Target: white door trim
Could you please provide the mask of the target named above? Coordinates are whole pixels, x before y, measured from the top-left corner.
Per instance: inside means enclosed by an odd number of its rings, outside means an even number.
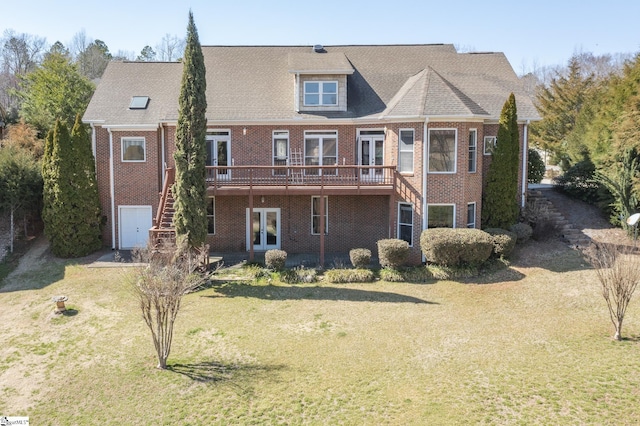
[[[253,213],[260,213],[261,222],[259,232],[261,232],[260,240],[264,243],[259,246],[254,245],[254,250],[259,251],[264,251],[272,249],[281,249],[281,208],[254,208]],[[269,212],[276,212],[276,245],[271,245],[267,244],[266,215]],[[246,250],[250,252],[250,248],[253,236],[253,219],[250,215],[250,209],[246,208]]]
[[[122,205],[118,207],[118,247],[121,249],[131,249],[135,246],[123,246],[123,231],[125,230],[123,226],[123,210],[129,210],[136,209],[147,210],[148,214],[144,218],[144,222],[139,222],[137,226],[137,231],[139,234],[138,242],[143,241],[142,247],[146,246],[146,243],[148,239],[149,231],[152,225],[152,206],[144,205]]]

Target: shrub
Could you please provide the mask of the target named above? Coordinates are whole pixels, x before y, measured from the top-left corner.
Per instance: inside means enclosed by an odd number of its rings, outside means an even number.
[[[459,228],[460,229],[444,228],[435,228],[433,229],[427,229],[422,232],[420,239],[421,248],[428,262],[446,266],[453,266],[466,264],[471,265],[478,265],[484,262],[490,257],[493,250],[493,244],[491,236],[485,232],[477,229]]]
[[[365,268],[369,266],[371,259],[371,252],[369,249],[361,248],[358,248],[350,250],[349,254],[352,265],[356,268]]]
[[[533,231],[531,226],[525,223],[517,223],[512,225],[509,230],[515,234],[517,238],[517,243],[519,244],[523,243],[527,241],[531,238]]]
[[[493,242],[493,254],[497,257],[508,257],[511,253],[515,247],[517,239],[517,235],[513,232],[498,228],[490,228],[483,231],[487,232],[492,238]]]
[[[274,249],[273,250],[269,250],[265,252],[265,266],[270,269],[278,271],[284,269],[286,260],[287,259],[287,255],[286,251]]]
[[[380,270],[380,278],[385,281],[392,282],[400,282],[423,283],[433,280],[433,276],[427,267],[422,266],[417,267],[411,267],[398,269],[390,268],[384,268]]]
[[[279,275],[281,281],[285,283],[291,284],[302,283],[309,283],[317,281],[317,273],[315,269],[307,269],[302,266],[292,269],[286,269],[281,271]]]
[[[566,193],[572,197],[587,202],[592,203],[599,198],[599,185],[594,179],[595,169],[595,165],[588,157],[576,163],[572,166],[562,175],[555,179],[555,183]]]
[[[344,283],[367,282],[372,282],[376,279],[373,271],[366,269],[332,269],[325,272],[324,276],[327,281],[333,283]]]
[[[382,267],[387,267],[396,268],[404,265],[408,258],[410,250],[408,242],[398,239],[382,239],[377,242],[379,262]]]
[[[477,266],[463,265],[452,266],[436,265],[427,265],[427,269],[434,279],[441,280],[466,279],[475,277],[479,275],[479,271]]]
[[[544,177],[546,171],[546,167],[538,151],[530,148],[528,151],[528,183],[540,183]]]

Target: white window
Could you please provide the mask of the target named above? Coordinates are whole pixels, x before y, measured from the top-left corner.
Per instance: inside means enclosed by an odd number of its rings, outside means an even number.
[[[428,228],[455,228],[455,205],[451,204],[431,204],[427,206],[428,222]]]
[[[476,228],[476,204],[477,203],[473,202],[467,204],[467,228]]]
[[[289,148],[289,131],[273,131],[273,166],[288,166]],[[286,168],[273,170],[275,175],[286,175]]]
[[[312,229],[311,233],[314,235],[320,235],[320,196],[312,196],[311,201],[312,201],[311,212],[312,225],[311,229]],[[325,235],[329,234],[328,233],[328,197],[324,195],[324,221]]]
[[[399,239],[409,242],[409,246],[413,246],[413,205],[409,203],[398,203],[398,227],[397,234]]]
[[[497,142],[497,138],[494,136],[487,136],[485,137],[484,138],[484,155],[491,155],[493,151],[495,148]]]
[[[429,172],[436,173],[456,173],[457,136],[457,129],[429,129]]]
[[[208,234],[215,234],[215,197],[207,197],[207,220]]]
[[[398,170],[402,173],[413,173],[414,169],[413,161],[414,157],[414,129],[400,129],[399,134],[399,143],[398,166]]]
[[[146,147],[145,138],[141,137],[125,137],[121,139],[122,143],[122,162],[142,162],[146,161]]]
[[[477,129],[470,129],[469,134],[468,167],[468,173],[475,173],[477,168]]]
[[[337,165],[337,131],[307,131],[305,134],[305,149],[304,153],[306,166],[323,165]],[[321,172],[317,169],[306,169],[304,173],[309,174],[317,175]],[[322,174],[326,174],[336,175],[336,169],[323,169]]]
[[[338,81],[306,81],[304,84],[304,106],[338,106]]]

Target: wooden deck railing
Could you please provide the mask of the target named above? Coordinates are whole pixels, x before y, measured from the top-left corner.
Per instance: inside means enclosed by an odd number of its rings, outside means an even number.
[[[348,186],[357,187],[368,186],[395,185],[396,171],[396,166],[377,166],[337,165],[334,166],[218,166],[206,168],[206,177],[208,185],[218,188],[226,186],[278,186],[282,187],[297,186]]]

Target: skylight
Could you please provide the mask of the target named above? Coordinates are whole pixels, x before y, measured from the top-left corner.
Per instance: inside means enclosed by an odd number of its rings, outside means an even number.
[[[147,96],[134,96],[131,98],[131,102],[129,106],[129,109],[146,109],[149,101],[149,97]]]

